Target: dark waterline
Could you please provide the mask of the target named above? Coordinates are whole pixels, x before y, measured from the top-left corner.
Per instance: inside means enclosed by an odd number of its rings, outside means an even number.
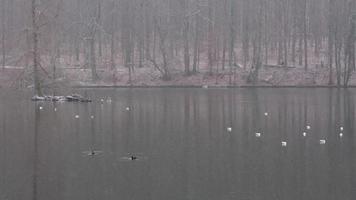
[[[72,103],[30,102],[31,93],[1,91],[0,110],[0,199],[67,200],[106,199],[140,200],[144,199],[161,200],[173,199],[202,200],[227,200],[231,199],[268,200],[284,199],[293,200],[346,200],[356,198],[356,163],[354,130],[356,89],[277,89],[261,88],[254,89],[74,89],[79,93],[91,98],[95,102],[86,104]],[[286,148],[281,145],[282,141],[288,142]],[[320,140],[325,140],[327,144],[320,144]],[[261,137],[256,137],[256,133],[261,133]],[[134,155],[137,159],[131,160]],[[307,133],[305,138],[303,132]]]

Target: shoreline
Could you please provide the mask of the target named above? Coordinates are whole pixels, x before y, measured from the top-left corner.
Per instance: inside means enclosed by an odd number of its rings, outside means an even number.
[[[151,68],[138,68],[132,76],[132,83],[129,82],[129,77],[126,71],[118,71],[116,75],[110,70],[102,70],[99,74],[100,79],[96,82],[91,81],[91,70],[78,69],[69,71],[64,69],[58,79],[54,81],[49,79],[44,79],[43,88],[201,88],[205,89],[210,88],[289,88],[356,88],[356,71],[351,78],[348,86],[338,86],[334,76],[332,82],[335,84],[329,85],[329,72],[326,68],[320,69],[313,68],[306,71],[301,68],[277,68],[265,67],[260,70],[258,79],[255,84],[248,82],[248,71],[240,68],[232,75],[227,71],[223,71],[210,75],[206,70],[195,74],[187,76],[182,72],[178,70],[172,74],[172,79],[167,81],[162,80],[160,74],[155,70]],[[32,88],[33,84],[29,76],[23,79],[19,79],[21,71],[8,70],[4,73],[0,74],[0,88]]]
[[[265,85],[250,85],[230,86],[208,85],[209,86],[203,85],[158,85],[160,86],[154,85],[131,85],[133,86],[127,85],[128,86],[122,85],[85,85],[87,86],[81,85],[73,85],[75,86],[71,86],[71,88],[82,89],[109,89],[111,88],[116,89],[114,88],[121,89],[143,89],[148,88],[146,89],[155,88],[170,88],[175,89],[194,88],[199,89],[197,88],[206,89],[228,89],[249,88],[254,89],[254,88],[258,89],[259,88],[276,88],[274,89],[283,88],[290,88],[311,89],[315,88],[316,89],[320,88],[341,89],[349,89],[356,88],[356,85],[352,85],[344,87],[345,86],[329,85],[312,85],[308,86],[288,85],[273,86]]]

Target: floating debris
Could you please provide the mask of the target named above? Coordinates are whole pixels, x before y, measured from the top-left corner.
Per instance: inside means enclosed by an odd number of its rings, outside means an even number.
[[[266,112],[265,111],[264,115],[267,116],[270,114]]]
[[[107,100],[108,103],[111,103],[112,101],[113,100],[109,97]]]
[[[311,126],[307,125],[306,128],[308,130],[312,129],[311,128]]]
[[[227,130],[228,132],[232,132],[232,127],[228,127]]]
[[[207,85],[203,85],[202,88],[204,89],[208,89],[210,87]]]
[[[319,143],[322,144],[326,144],[326,140],[320,140]]]
[[[256,133],[255,134],[256,137],[261,137],[261,133],[258,132]]]
[[[82,96],[77,94],[74,94],[70,96],[66,96],[66,100],[70,102],[91,102],[91,100],[83,97]]]
[[[341,133],[340,132],[339,137],[343,137],[343,133]]]
[[[126,107],[126,111],[130,111],[130,107]]]
[[[283,141],[282,140],[281,144],[284,148],[285,147],[287,146],[287,142]]]
[[[92,114],[90,118],[93,119],[95,118]]]
[[[306,137],[308,135],[306,134],[308,133],[304,132],[302,133],[303,137]]]
[[[99,100],[103,103],[104,101],[104,99]]]
[[[55,113],[57,110],[57,108],[54,108]]]
[[[78,119],[79,119],[79,115],[75,115],[75,118]]]
[[[344,127],[341,126],[340,129],[342,132],[344,129]]]

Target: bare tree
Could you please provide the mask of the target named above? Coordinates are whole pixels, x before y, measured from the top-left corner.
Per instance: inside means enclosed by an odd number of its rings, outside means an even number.
[[[214,0],[68,0],[61,3],[60,9],[63,15],[54,17],[59,1],[53,0],[27,0],[0,0],[0,60],[2,66],[16,64],[25,66],[30,63],[26,58],[33,58],[36,83],[37,88],[45,80],[44,71],[60,72],[62,66],[71,65],[85,66],[90,70],[91,80],[95,82],[101,77],[105,77],[106,69],[119,73],[119,68],[127,69],[130,83],[134,81],[138,70],[143,71],[150,67],[160,74],[163,79],[168,80],[180,73],[187,75],[199,75],[203,73],[216,76],[229,75],[228,83],[233,84],[234,77],[246,78],[237,74],[246,71],[255,73],[264,66],[272,63],[279,66],[302,68],[307,75],[309,69],[314,70],[314,66],[325,63],[328,67],[327,72],[317,69],[316,73],[328,73],[328,84],[345,85],[349,83],[354,71],[353,62],[353,49],[352,24],[350,20],[354,6],[354,0]],[[31,23],[32,27],[24,31],[23,27]],[[251,79],[258,83],[258,75]],[[235,66],[244,66],[241,71]],[[146,61],[150,61],[150,65],[146,65]],[[31,51],[31,56],[25,53]],[[47,60],[52,60],[48,65]]]

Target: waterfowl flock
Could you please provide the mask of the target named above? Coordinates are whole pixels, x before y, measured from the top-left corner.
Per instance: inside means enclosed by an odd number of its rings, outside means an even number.
[[[344,127],[342,126],[340,126],[339,131],[340,129],[339,137],[341,138],[344,136],[343,131],[344,131]],[[322,145],[326,144],[326,139],[320,139],[318,143]],[[283,147],[287,147],[288,142],[286,141],[281,141],[281,146]],[[260,132],[256,132],[255,135],[255,137],[260,138],[262,135],[262,133]],[[227,127],[226,130],[227,132],[231,133],[233,129],[231,128],[233,127]],[[137,160],[137,157],[132,155],[132,156],[129,157],[130,160]],[[92,156],[96,155],[95,151],[90,151],[89,155],[93,155]],[[106,102],[109,103],[113,102],[112,101],[111,98],[107,98]],[[310,125],[306,125],[306,130],[311,130],[311,126]],[[307,132],[303,132],[301,136],[305,137],[307,136]],[[131,109],[131,108],[127,106],[125,109],[126,111],[130,111]],[[263,115],[267,117],[269,114],[268,112],[264,112]],[[79,119],[80,117],[78,114],[74,116],[75,119]],[[43,110],[44,109],[43,106],[39,106],[39,110]],[[103,103],[106,101],[102,98],[101,100],[100,98],[100,102]],[[91,114],[90,119],[94,119],[95,117],[96,116],[92,115]],[[55,109],[54,107],[54,112],[58,111],[57,110],[57,106]],[[81,98],[81,96],[73,96],[76,97]]]
[[[319,142],[319,144],[323,145],[326,144],[326,139],[320,139]],[[254,136],[258,138],[262,136],[262,133],[260,132],[256,132]],[[284,147],[286,147],[288,143],[286,142],[288,141],[281,141],[281,145]],[[231,127],[227,127],[227,132],[232,132],[232,128]],[[344,136],[343,132],[340,132],[339,135],[340,139],[341,138]],[[311,130],[311,126],[309,125],[307,125],[306,128],[306,130]],[[306,137],[307,136],[307,132],[303,132],[302,135],[304,137]],[[341,130],[339,131],[343,131],[344,129],[344,128],[342,125],[339,129]],[[268,116],[268,113],[266,112],[263,114],[266,116]]]

